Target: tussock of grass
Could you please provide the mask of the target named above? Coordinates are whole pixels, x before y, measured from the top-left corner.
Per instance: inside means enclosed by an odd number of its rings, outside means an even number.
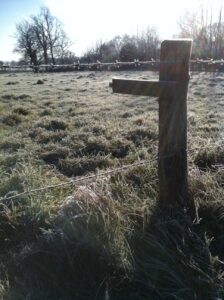
[[[223,260],[224,258],[223,254],[224,248],[223,238],[224,222],[224,208],[223,203],[224,191],[221,182],[221,178],[223,178],[223,174],[219,173],[215,174],[208,171],[202,171],[196,170],[191,173],[190,182],[190,190],[195,200],[197,210],[197,214],[198,224],[194,227],[196,227],[196,232],[207,237],[211,240],[210,245],[210,251],[214,257],[218,257]]]
[[[2,99],[7,100],[16,99],[16,96],[13,94],[5,94],[1,96]]]
[[[142,299],[164,299],[172,297],[171,294],[180,299],[205,299],[203,298],[214,299],[222,295],[223,291],[219,288],[222,281],[216,268],[220,264],[216,259],[211,257],[209,247],[209,242],[201,238],[189,229],[187,230],[182,217],[180,220],[169,220],[161,221],[151,225],[151,231],[143,234],[139,233],[133,240],[134,256],[134,266],[133,277],[129,284],[133,294],[137,291],[137,295]],[[130,299],[134,299],[133,295]],[[200,282],[198,279],[200,276]]]
[[[128,153],[131,148],[131,143],[128,141],[124,139],[115,139],[111,142],[110,147],[110,153],[111,153],[113,157],[118,158],[123,158],[128,155]]]
[[[69,125],[63,120],[56,119],[50,118],[42,118],[42,120],[36,123],[35,126],[38,127],[43,128],[50,131],[65,130],[67,129]]]
[[[2,178],[0,192],[0,197],[2,197],[6,195],[11,195],[15,193],[15,192],[19,192],[23,191],[23,188],[21,178],[17,172],[11,172],[13,173],[6,175],[8,176],[3,179]]]
[[[19,153],[12,153],[8,154],[0,155],[0,165],[3,172],[7,173],[11,173],[11,171],[15,168],[17,163],[21,161],[21,157]]]
[[[41,117],[47,116],[51,116],[52,114],[52,110],[48,109],[46,109],[40,112],[40,114]]]
[[[60,146],[59,145],[51,144],[49,145],[43,149],[41,149],[42,153],[41,151],[40,158],[43,159],[46,163],[51,164],[56,164],[58,163],[60,159],[65,159],[69,154],[69,148]]]
[[[10,113],[12,114],[9,114],[3,117],[2,122],[2,123],[7,125],[10,126],[14,126],[20,124],[22,121],[21,115],[20,117],[19,115],[15,113]]]
[[[29,131],[29,136],[36,141],[41,144],[44,144],[52,142],[59,142],[68,135],[67,134],[64,130],[51,131],[42,129],[43,128],[37,128]]]
[[[98,138],[89,138],[86,142],[85,140],[85,144],[83,148],[82,150],[81,148],[79,155],[107,155],[109,152],[109,148],[107,140],[104,138],[100,138],[100,137]]]
[[[31,112],[28,110],[28,109],[21,106],[17,107],[13,110],[14,113],[26,116],[27,115]]]
[[[0,223],[0,240],[2,247],[16,246],[18,244],[23,243],[29,240],[31,241],[35,239],[37,234],[41,232],[41,228],[48,228],[48,226],[51,215],[55,210],[57,202],[60,202],[60,199],[66,195],[63,191],[55,189],[53,195],[51,190],[36,194],[27,195],[21,196],[13,200],[2,200],[0,207],[0,216],[1,214]],[[2,179],[1,182],[0,196],[8,196],[23,192],[28,188],[31,189],[40,187],[40,185],[45,186],[58,183],[60,182],[51,171],[42,169],[33,163],[28,163],[24,164],[18,163],[16,169]]]
[[[144,119],[142,118],[137,118],[134,122],[134,124],[139,125],[137,126],[142,126],[144,123]]]
[[[42,84],[44,84],[44,81],[39,79],[38,79],[36,83],[37,85]]]
[[[76,158],[72,158],[60,159],[58,164],[57,166],[61,173],[69,177],[74,176],[81,176],[88,173],[89,172],[93,172],[97,170],[98,169],[100,169],[113,166],[113,161],[107,156],[98,156],[94,157],[88,156],[89,157],[82,156],[84,157]]]
[[[215,169],[215,166],[218,165],[224,164],[224,149],[221,147],[215,147],[208,149],[204,149],[200,150],[196,156],[194,161],[195,165],[199,167],[201,169],[207,169],[207,168],[211,169]]]
[[[129,118],[133,116],[133,114],[129,112],[124,112],[126,113],[122,113],[121,116],[123,118]]]
[[[15,85],[20,83],[17,81],[10,81],[5,84],[7,85]]]
[[[105,134],[107,129],[106,128],[104,125],[95,125],[91,128],[93,133],[93,134],[101,136],[99,135],[101,135]]]
[[[3,150],[10,153],[15,152],[20,149],[23,148],[24,148],[25,144],[21,137],[18,137],[18,133],[17,136],[13,136],[4,138],[0,141],[0,150]]]
[[[130,151],[131,144],[130,142],[124,139],[123,140],[119,139],[114,139],[110,141],[107,140],[99,137],[95,138],[89,138],[86,142],[84,147],[80,152],[80,154],[85,155],[107,155],[111,154],[113,157],[117,158],[121,158],[125,157],[128,153],[129,149]]]
[[[127,136],[127,138],[131,140],[137,146],[139,146],[144,139],[147,139],[147,141],[152,140],[156,140],[157,138],[157,133],[153,131],[150,130],[150,128],[140,127],[134,130],[130,131]]]
[[[31,95],[27,94],[23,94],[16,96],[16,100],[20,100],[31,99],[32,98]]]

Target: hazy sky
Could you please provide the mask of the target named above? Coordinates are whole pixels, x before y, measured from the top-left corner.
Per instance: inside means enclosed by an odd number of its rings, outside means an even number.
[[[64,24],[65,31],[73,42],[72,49],[76,55],[80,55],[89,47],[93,46],[97,40],[108,40],[116,35],[129,34],[135,34],[148,26],[153,26],[157,27],[159,35],[163,38],[171,38],[178,31],[177,23],[186,10],[193,11],[202,3],[207,7],[211,7],[212,3],[214,13],[217,13],[216,8],[221,6],[222,0],[188,0],[184,1],[180,0],[89,0],[0,0],[0,60],[9,60],[16,59],[19,57],[12,53],[15,42],[14,34],[15,36],[15,24],[32,14],[37,14],[41,6],[48,6],[52,14],[59,18]]]

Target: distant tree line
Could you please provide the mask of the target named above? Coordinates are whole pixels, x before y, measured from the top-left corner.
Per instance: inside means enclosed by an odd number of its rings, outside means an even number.
[[[224,59],[224,30],[223,9],[220,5],[216,18],[212,9],[205,8],[201,6],[193,13],[186,12],[180,20],[178,25],[179,31],[175,36],[179,38],[192,38],[193,40],[192,58],[196,58],[205,59],[209,58],[216,59]],[[115,60],[126,61],[133,61],[134,59],[138,59],[142,61],[146,61],[159,58],[160,44],[161,40],[157,32],[155,27],[149,27],[139,34],[131,36],[125,35],[121,37],[117,36],[107,42],[98,42],[95,46],[88,50],[86,52],[82,60],[86,62],[94,62],[98,60],[102,62],[114,62]]]
[[[138,59],[142,61],[154,60],[159,57],[159,51],[160,41],[159,36],[155,28],[148,27],[147,29],[143,31],[139,34],[130,36],[126,34],[122,36],[116,36],[112,39],[106,42],[98,41],[95,46],[87,50],[83,57],[81,58],[81,62],[87,62],[87,63],[99,61],[104,63],[105,62],[114,62],[117,60],[124,62],[133,61],[134,59]]]
[[[53,64],[60,63],[60,64],[73,62],[74,58],[74,54],[69,50],[71,43],[64,30],[62,24],[56,17],[52,16],[50,10],[46,7],[42,7],[39,14],[36,16],[31,16],[28,20],[24,20],[16,25],[16,32],[15,36],[16,40],[16,46],[14,52],[22,54],[22,62],[29,63],[33,65],[38,65],[42,63],[47,64]]]

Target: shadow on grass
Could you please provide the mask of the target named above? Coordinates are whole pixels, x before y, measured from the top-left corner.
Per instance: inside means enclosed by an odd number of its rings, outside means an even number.
[[[81,186],[73,195],[68,197],[57,209],[57,213],[51,221],[51,226],[44,228],[35,241],[28,246],[20,245],[16,254],[11,261],[11,267],[13,271],[12,288],[9,292],[9,299],[24,299],[29,295],[30,299],[78,299],[119,300],[128,299],[132,300],[149,299],[155,300],[190,299],[198,300],[223,298],[223,265],[217,256],[218,254],[222,259],[223,245],[221,238],[223,236],[224,216],[223,206],[220,201],[213,209],[211,204],[205,203],[198,208],[198,214],[202,222],[193,223],[190,217],[178,207],[164,208],[158,201],[147,211],[142,209],[142,202],[136,203],[134,199],[138,197],[138,192],[133,196],[128,189],[128,185],[145,190],[150,196],[150,191],[143,185],[153,179],[154,173],[141,167],[134,171],[114,176],[109,180],[112,187],[109,193],[96,190],[88,186]],[[212,244],[211,236],[215,236],[220,244]],[[140,197],[141,201],[144,197],[141,190]],[[131,199],[127,198],[127,190]]]

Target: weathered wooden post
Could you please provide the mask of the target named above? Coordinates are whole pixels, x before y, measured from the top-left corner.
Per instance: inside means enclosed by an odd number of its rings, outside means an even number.
[[[189,63],[191,51],[191,40],[172,40],[168,41],[164,41],[161,46],[160,63],[160,69],[159,80],[162,81],[176,82],[175,92],[172,95],[168,93],[159,97],[159,140],[158,161],[158,165],[160,202],[166,204],[166,203],[173,204],[177,203],[186,206],[188,199],[187,164],[187,96],[189,77]]]
[[[110,85],[113,89],[113,92],[136,95],[159,96],[159,136],[158,159],[159,191],[159,196],[160,204],[165,205],[176,204],[185,207],[190,207],[188,195],[187,168],[187,94],[189,78],[189,64],[192,44],[192,40],[186,39],[178,40],[166,40],[161,45],[159,81],[137,80],[114,79]]]

